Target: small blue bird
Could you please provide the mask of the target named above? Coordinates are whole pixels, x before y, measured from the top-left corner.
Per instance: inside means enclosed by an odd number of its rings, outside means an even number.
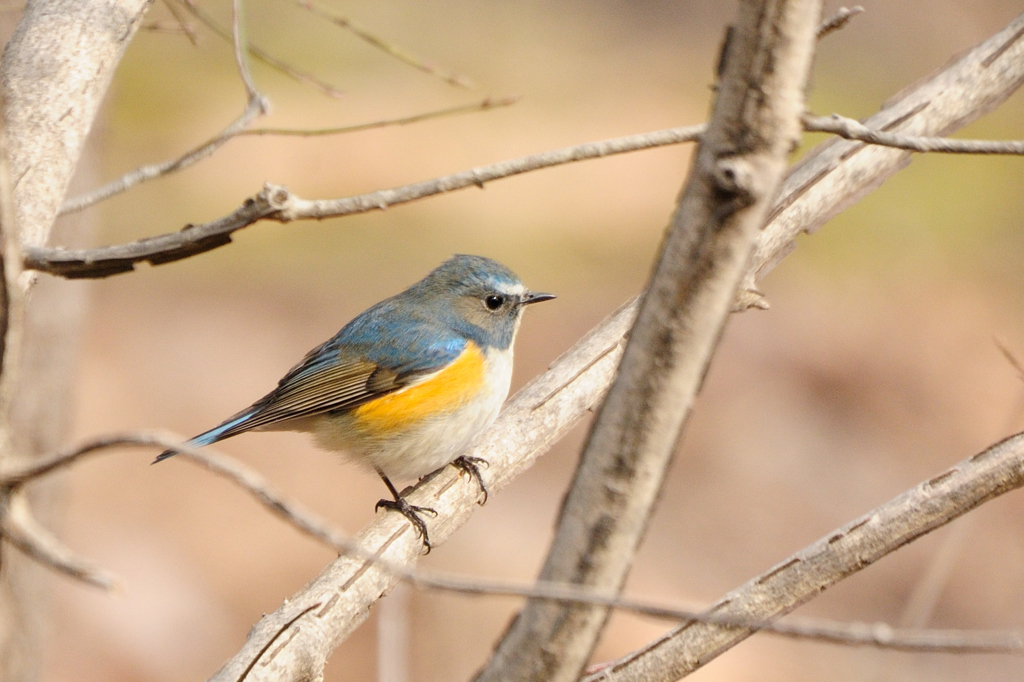
[[[552,294],[529,292],[513,272],[494,260],[478,256],[455,255],[406,290],[371,307],[348,323],[331,339],[308,353],[303,360],[283,377],[273,391],[218,426],[191,439],[187,444],[203,447],[249,430],[311,432],[317,444],[329,451],[339,451],[377,472],[394,498],[377,504],[403,513],[422,536],[425,546],[430,549],[424,522],[417,514],[434,511],[408,504],[389,479],[415,479],[453,462],[477,479],[487,499],[478,467],[482,460],[462,456],[476,436],[494,421],[509,391],[513,361],[512,347],[525,306],[555,298]],[[158,462],[178,453],[169,449],[157,457]]]

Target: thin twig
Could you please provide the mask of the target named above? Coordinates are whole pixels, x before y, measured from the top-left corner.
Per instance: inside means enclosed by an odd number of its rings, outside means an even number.
[[[853,119],[834,114],[826,117],[809,115],[803,117],[804,129],[809,132],[819,132],[835,134],[846,139],[915,152],[934,153],[992,155],[1024,155],[1024,141],[1006,141],[962,140],[943,137],[929,137],[899,134],[872,129]]]
[[[369,31],[351,19],[338,13],[330,8],[310,0],[287,0],[299,7],[340,27],[350,32],[371,45],[407,64],[423,72],[437,77],[452,85],[462,88],[471,88],[475,86],[469,78],[440,68]]]
[[[76,212],[124,192],[137,185],[186,168],[210,156],[260,116],[266,114],[270,107],[265,97],[257,97],[250,99],[243,113],[217,135],[179,157],[159,163],[140,167],[101,187],[63,202],[60,208],[60,215]]]
[[[249,43],[247,47],[247,52],[264,63],[296,80],[313,86],[322,92],[332,97],[341,97],[344,93],[334,86],[275,57],[256,45]],[[233,43],[232,33],[224,28],[202,10],[191,0],[179,0],[182,6],[212,31],[227,42]]]
[[[183,444],[180,437],[165,432],[135,432],[105,435],[0,475],[0,487],[17,488],[30,481],[79,462],[83,457],[116,448],[138,446],[175,449],[189,460],[229,480],[251,495],[267,509],[303,533],[341,553],[352,554],[377,565],[419,589],[437,590],[473,596],[507,596],[606,606],[646,616],[674,621],[694,621],[754,629],[798,639],[820,640],[838,644],[924,652],[1019,653],[1024,649],[1023,635],[1016,631],[941,630],[935,629],[896,629],[885,623],[849,623],[813,618],[789,619],[783,622],[765,622],[711,613],[699,608],[681,608],[605,594],[584,586],[542,582],[529,585],[437,572],[416,571],[390,562],[362,547],[330,523],[278,491],[261,475],[236,460],[209,448],[197,449]],[[79,559],[75,565],[87,565]],[[34,532],[25,534],[31,539]]]
[[[702,124],[640,134],[598,142],[592,142],[501,162],[413,184],[339,199],[317,200],[302,199],[277,186],[268,185],[290,204],[287,212],[264,201],[266,190],[249,199],[234,213],[211,222],[189,226],[179,231],[124,244],[85,250],[34,247],[28,250],[24,267],[68,278],[100,278],[131,271],[135,263],[147,261],[154,265],[172,262],[228,244],[232,233],[262,220],[285,222],[310,219],[319,220],[379,210],[421,199],[545,168],[618,154],[696,141],[706,127]],[[240,131],[241,118],[222,133],[178,159],[143,167],[85,195],[71,199],[61,207],[62,214],[80,210],[119,193],[139,183],[190,165],[211,154],[230,137],[246,134],[304,134],[300,131],[270,129],[265,133]],[[1023,154],[1024,141],[980,141],[884,134],[870,130],[864,141],[873,144],[901,149],[955,153]],[[845,130],[854,139],[861,139],[853,128],[835,124],[832,117],[805,117],[805,131],[836,133],[832,128]],[[331,134],[350,130],[338,128],[310,134]],[[382,125],[400,125],[405,119],[378,122]],[[766,254],[759,259],[763,262],[774,255]],[[432,118],[441,112],[419,115]],[[350,129],[363,129],[363,124]],[[259,203],[261,210],[252,210]]]
[[[404,117],[387,119],[341,127],[321,129],[254,128],[238,132],[235,136],[260,135],[270,135],[306,137],[337,135],[395,126],[401,126],[439,118],[488,110],[512,105],[519,101],[520,95],[500,98],[486,98],[479,102],[440,109]]]
[[[241,15],[241,0],[232,0],[232,43],[235,61],[249,100],[258,99],[260,95],[250,72],[246,55],[248,51],[248,41],[243,35],[244,30]]]
[[[487,182],[553,166],[697,140],[704,129],[703,125],[670,129],[598,142],[592,142],[505,161],[410,185],[332,200],[308,200],[295,196],[282,187],[268,184],[264,190],[246,201],[232,214],[207,223],[189,226],[179,231],[120,245],[84,250],[56,248],[32,248],[26,255],[26,268],[71,278],[103,277],[132,270],[135,263],[146,261],[155,264],[171,262],[230,243],[231,233],[265,219],[286,222],[305,219],[323,219],[381,210],[434,195],[474,186],[481,187]]]
[[[0,512],[0,535],[28,556],[42,564],[75,579],[106,590],[114,589],[120,583],[116,577],[78,557],[67,548],[48,531],[34,520],[30,512],[28,502],[22,492],[5,495],[6,506]]]
[[[863,7],[858,5],[851,8],[841,7],[830,17],[823,21],[818,27],[816,31],[816,38],[819,40],[830,34],[843,28],[852,18],[866,11]]]
[[[833,585],[930,532],[949,523],[988,501],[1024,486],[1024,434],[1017,434],[1000,442],[904,492],[878,507],[825,536],[723,597],[707,612],[765,620],[778,618],[818,595]],[[703,623],[690,623],[682,626],[626,657],[605,671],[621,682],[673,682],[693,672],[751,635],[752,631]],[[587,682],[598,682],[600,675],[586,677]]]
[[[231,138],[249,135],[320,136],[350,133],[385,127],[405,125],[427,120],[509,106],[518,101],[518,95],[496,99],[487,98],[477,103],[457,106],[409,116],[335,128],[321,129],[248,128],[255,117],[269,111],[264,99],[256,103],[250,101],[249,107],[243,115],[213,138],[175,159],[138,168],[109,183],[87,193],[66,200],[61,208],[61,214],[75,212],[87,208],[140,184],[186,168],[201,160],[209,157]]]
[[[180,13],[171,0],[163,0],[164,5],[173,17],[182,30],[188,37],[193,46],[198,46],[198,38],[194,29],[190,23],[186,22],[184,18]]]
[[[1004,357],[1015,371],[1019,379],[1024,380],[1024,365],[1014,352],[1009,347],[1009,346],[1003,339],[996,337],[993,341]]]

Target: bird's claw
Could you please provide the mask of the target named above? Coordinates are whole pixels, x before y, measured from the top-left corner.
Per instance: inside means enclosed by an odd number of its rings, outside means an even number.
[[[481,506],[487,502],[489,495],[488,490],[482,478],[480,469],[489,467],[489,463],[483,458],[468,456],[460,456],[451,463],[461,471],[476,480],[483,494],[483,498],[478,502]]]
[[[429,541],[426,524],[419,514],[425,514],[433,517],[437,517],[437,511],[431,508],[409,504],[404,498],[398,496],[393,500],[381,499],[376,503],[375,510],[381,508],[396,511],[406,517],[416,531],[421,537],[427,554],[433,548]]]

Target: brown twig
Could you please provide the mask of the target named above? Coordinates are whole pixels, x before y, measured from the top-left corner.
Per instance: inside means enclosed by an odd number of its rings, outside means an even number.
[[[0,512],[0,536],[27,555],[40,563],[72,578],[106,590],[114,589],[119,582],[117,578],[78,557],[68,549],[48,531],[34,520],[29,510],[28,502],[22,492],[5,495],[5,506]]]
[[[814,618],[792,619],[782,622],[764,622],[707,613],[697,608],[682,608],[607,595],[577,585],[544,583],[525,585],[443,573],[414,571],[385,561],[348,538],[343,532],[275,489],[264,477],[237,461],[208,448],[198,449],[183,445],[181,437],[161,432],[135,432],[101,436],[45,458],[0,472],[0,487],[16,492],[22,485],[79,462],[84,457],[117,448],[138,446],[177,450],[187,459],[235,483],[275,515],[310,537],[342,553],[350,553],[372,562],[415,587],[476,596],[509,596],[605,606],[651,617],[676,621],[694,620],[714,624],[751,628],[792,638],[920,652],[1019,653],[1022,649],[1022,635],[1016,631],[984,631],[893,628],[885,623],[845,623]],[[77,579],[109,589],[118,580],[73,555],[27,516],[27,506],[15,495],[14,512],[9,519],[0,511],[0,531],[33,557]]]
[[[770,620],[786,613],[818,595],[832,585],[872,564],[888,554],[1001,495],[1024,486],[1024,434],[1018,434],[999,443],[903,493],[888,502],[822,538],[724,597],[707,612]],[[752,634],[751,630],[689,622],[605,670],[619,682],[670,682],[687,675]],[[600,675],[587,677],[587,682],[598,682]]]
[[[231,214],[210,222],[186,227],[182,230],[125,244],[86,250],[74,250],[59,248],[32,248],[26,255],[26,268],[70,278],[104,277],[132,270],[136,263],[147,261],[154,265],[175,261],[230,243],[232,233],[264,219],[285,222],[306,219],[323,219],[380,210],[426,197],[474,186],[481,187],[487,182],[549,167],[612,155],[692,141],[698,138],[705,126],[700,125],[665,130],[573,146],[492,164],[410,185],[332,200],[307,200],[293,195],[284,188],[270,184]]]
[[[1024,141],[1006,141],[962,140],[943,137],[932,137],[898,134],[870,128],[855,120],[835,114],[825,117],[805,114],[803,118],[804,129],[809,132],[820,132],[834,134],[846,139],[897,149],[925,153],[969,154],[978,155],[1024,155]]]
[[[260,135],[270,135],[306,137],[337,135],[395,126],[407,125],[434,119],[510,106],[519,101],[520,96],[508,96],[510,97],[494,98],[488,97],[475,103],[454,106],[404,117],[387,119],[340,127],[321,129],[254,128],[238,132],[235,136]]]
[[[341,97],[344,93],[334,86],[275,57],[256,45],[249,43],[247,47],[247,52],[265,64],[281,72],[297,81],[311,85],[327,95],[333,97]],[[217,35],[229,43],[233,43],[232,33],[224,28],[202,10],[191,0],[178,0],[184,8]]]
[[[202,253],[230,243],[230,234],[262,220],[282,222],[339,217],[378,210],[528,172],[611,155],[698,141],[705,125],[669,129],[569,147],[492,164],[414,184],[338,199],[310,200],[297,197],[281,187],[268,184],[266,189],[248,200],[232,214],[207,223],[192,225],[179,231],[120,245],[84,250],[36,247],[27,251],[24,267],[68,278],[100,278],[131,271],[136,263],[164,264]],[[275,129],[244,131],[241,118],[220,134],[178,159],[142,167],[96,190],[66,202],[61,209],[62,213],[77,211],[122,192],[135,185],[188,166],[210,155],[229,138],[244,134],[331,134],[401,123],[440,115],[441,111],[411,117],[349,127],[310,132]],[[979,141],[897,135],[891,136],[872,131],[872,144],[899,149],[955,153],[1022,154],[1023,141]],[[792,232],[788,224],[776,226],[768,225],[756,258],[765,274],[773,261],[789,242],[782,243],[782,235]],[[834,132],[831,118],[810,120],[807,130],[813,132]],[[841,169],[834,163],[813,177],[813,183],[821,183],[830,173]],[[740,299],[741,308],[758,305],[762,299],[757,295]],[[267,192],[277,192],[280,200],[273,205],[267,202]],[[772,213],[777,217],[788,204],[779,201]],[[500,100],[480,109],[497,106],[508,100]],[[746,288],[754,291],[757,287],[752,280]],[[984,151],[968,152],[968,147]],[[795,196],[796,189],[785,193]]]
[[[257,118],[268,113],[270,109],[269,100],[258,91],[252,78],[245,55],[246,47],[242,32],[239,0],[233,0],[232,42],[236,66],[247,94],[247,104],[241,115],[218,134],[201,145],[172,160],[140,167],[107,184],[80,196],[65,200],[60,207],[60,215],[75,212],[117,195],[137,185],[186,168],[214,154],[221,146],[244,130]],[[172,7],[171,1],[167,0],[168,7]]]
[[[310,0],[287,0],[293,4],[350,32],[371,45],[397,59],[425,73],[435,76],[452,85],[462,88],[473,88],[473,83],[469,78],[440,68],[415,55],[395,44],[369,31],[353,20],[336,12],[330,8]]]
[[[858,5],[851,8],[844,7],[840,7],[833,15],[821,22],[816,30],[816,38],[819,40],[830,34],[843,28],[851,19],[865,11],[863,7]]]
[[[251,101],[243,115],[213,138],[175,159],[138,168],[105,185],[79,196],[68,199],[62,204],[61,214],[82,210],[130,189],[137,185],[186,168],[210,156],[231,138],[249,135],[315,136],[343,134],[393,126],[405,125],[432,119],[508,106],[518,101],[518,95],[496,99],[486,98],[478,103],[456,106],[399,118],[389,119],[343,127],[318,129],[248,128],[254,119],[268,111],[266,100]]]
[[[172,16],[181,29],[188,37],[193,46],[198,46],[198,38],[193,26],[187,22],[175,6],[171,0],[163,0],[164,5]]]

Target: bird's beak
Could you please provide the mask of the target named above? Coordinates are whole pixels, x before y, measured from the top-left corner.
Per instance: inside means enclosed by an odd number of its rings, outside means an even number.
[[[521,299],[521,305],[527,305],[550,300],[557,298],[554,294],[543,293],[526,292]]]

